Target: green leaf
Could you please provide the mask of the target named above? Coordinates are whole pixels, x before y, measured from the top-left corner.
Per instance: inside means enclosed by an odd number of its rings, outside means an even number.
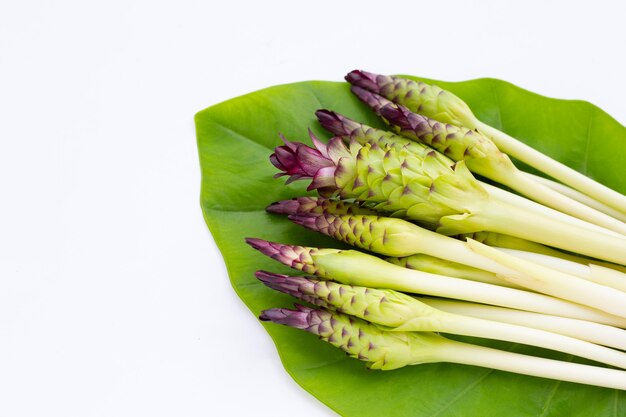
[[[237,293],[255,315],[266,308],[292,305],[293,299],[265,287],[252,276],[257,268],[286,273],[286,268],[254,251],[244,243],[244,237],[257,237],[285,243],[327,247],[343,247],[337,242],[294,225],[282,217],[265,213],[264,209],[270,202],[305,194],[306,183],[300,181],[285,187],[284,180],[271,178],[277,172],[268,160],[273,147],[280,145],[279,132],[292,140],[309,141],[306,128],[310,127],[320,138],[330,138],[315,121],[314,110],[328,108],[373,126],[384,127],[371,111],[350,94],[348,84],[316,81],[277,86],[236,98],[201,111],[195,116],[202,176],[201,204],[206,221],[224,257],[232,284]],[[305,332],[272,324],[263,324],[275,342],[285,368],[300,385],[341,415],[358,417],[377,416],[530,416],[617,416],[626,414],[626,394],[619,391],[523,376],[475,367],[447,364],[426,364],[387,372],[367,370],[363,363],[345,356],[343,352]],[[479,119],[501,129],[560,161],[621,192],[626,194],[626,178],[623,174],[623,161],[626,157],[626,129],[600,109],[586,102],[550,99],[524,90],[505,82],[492,79],[481,79],[458,83],[431,81],[457,94],[468,103]],[[479,341],[484,344],[514,351],[568,360],[572,357],[533,348],[497,342]]]

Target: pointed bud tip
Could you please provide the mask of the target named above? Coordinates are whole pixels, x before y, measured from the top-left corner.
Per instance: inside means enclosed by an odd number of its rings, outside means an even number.
[[[354,86],[361,87],[373,92],[378,93],[380,92],[380,87],[377,81],[378,76],[380,75],[361,70],[353,70],[345,76],[345,80]]]
[[[336,113],[334,111],[326,109],[319,109],[315,111],[315,114],[318,119],[326,117],[334,117]]]
[[[283,309],[277,308],[273,308],[271,309],[263,310],[259,316],[260,321],[269,321],[277,323],[280,323],[286,316],[286,315],[283,311]]]
[[[356,85],[352,85],[350,89],[356,95],[360,97],[367,97],[372,95],[373,93],[361,87]]]
[[[267,212],[275,214],[288,214],[296,212],[299,206],[299,202],[295,199],[285,200],[274,202],[267,206],[265,209]]]
[[[296,304],[296,310],[292,310],[281,308],[274,308],[262,311],[259,317],[260,321],[270,321],[277,324],[282,324],[301,329],[306,329],[309,327],[308,320],[309,313],[315,310],[313,309]]]
[[[262,270],[259,270],[255,272],[255,277],[261,281],[265,283],[269,283],[284,279],[290,277],[287,275],[274,273]]]
[[[247,237],[249,238],[245,238],[245,242],[249,245],[256,249],[266,246],[270,243],[269,242],[262,239],[257,238],[253,238]]]
[[[350,136],[354,131],[360,127],[364,127],[364,125],[336,112],[327,110],[319,110],[316,114],[319,122],[322,127],[335,135],[342,136]]]
[[[321,215],[318,214],[291,214],[293,215],[288,215],[288,219],[294,223],[298,225],[303,226],[310,229],[317,230],[316,223],[315,219]]]
[[[363,71],[354,69],[356,70],[354,70],[350,71],[344,78],[347,82],[351,83],[356,82],[361,79],[365,77]]]
[[[280,213],[279,209],[280,211],[281,201],[271,202],[268,206],[266,206],[265,210],[270,213]]]
[[[373,92],[369,90],[353,85],[350,90],[363,102],[367,105],[378,114],[380,115],[380,109],[387,104],[392,103],[391,101],[385,98],[376,92]]]
[[[390,124],[395,125],[403,129],[412,130],[413,128],[412,124],[408,117],[410,112],[401,106],[391,102],[390,102],[382,106],[379,110],[379,114],[384,118],[389,121]]]
[[[284,245],[277,243],[275,243],[261,239],[255,238],[246,238],[245,242],[253,248],[259,251],[263,254],[267,256],[272,257],[280,253],[280,247],[288,245]]]

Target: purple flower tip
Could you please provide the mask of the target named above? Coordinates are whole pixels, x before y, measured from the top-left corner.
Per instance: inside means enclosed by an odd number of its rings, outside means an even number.
[[[266,207],[266,211],[271,213],[280,214],[289,214],[296,213],[300,205],[300,204],[296,198],[288,200],[284,200],[272,203]]]
[[[305,214],[294,214],[292,215],[288,215],[288,219],[294,223],[309,229],[314,230],[318,230],[316,219],[321,216],[318,214],[309,215]]]
[[[393,104],[391,101],[385,98],[380,95],[367,90],[357,86],[352,85],[351,90],[357,97],[371,108],[378,114],[380,115],[380,108],[388,104]]]
[[[289,277],[288,275],[273,273],[261,270],[259,270],[255,272],[255,274],[256,278],[265,283],[269,283],[284,280],[284,279]]]
[[[315,112],[319,122],[326,130],[336,135],[343,136],[350,136],[355,130],[364,126],[364,125],[336,112],[327,110],[319,110]]]
[[[316,114],[318,120],[322,127],[323,127],[330,132],[336,135],[350,135],[351,132],[347,131],[339,116],[336,112],[331,111],[322,109],[323,110],[317,110],[315,114]]]
[[[281,308],[275,308],[262,311],[259,317],[261,321],[270,321],[277,324],[281,324],[300,329],[307,329],[310,325],[310,315],[317,310],[300,305],[296,305],[296,310],[292,310]]]
[[[255,249],[259,251],[263,254],[279,262],[296,269],[302,269],[310,266],[311,261],[310,256],[310,252],[315,248],[310,248],[301,246],[284,244],[266,241],[261,239],[247,238],[246,242]]]
[[[266,310],[262,311],[259,317],[260,320],[265,321],[270,321],[281,324],[287,318],[291,311],[292,310],[277,308],[273,308]]]
[[[351,84],[355,86],[361,87],[376,93],[380,93],[380,87],[377,81],[378,75],[376,74],[360,70],[354,70],[346,75],[345,79]]]
[[[256,271],[255,276],[269,288],[309,301],[301,289],[301,286],[312,286],[314,282],[308,278],[300,276],[292,276],[272,273],[264,271]]]
[[[266,240],[249,237],[246,239],[246,243],[263,254],[268,256],[272,258],[275,258],[281,254],[281,249],[288,248],[292,247],[289,245],[284,245],[280,243],[270,242]]]
[[[245,238],[245,242],[252,247],[262,252],[267,249],[265,248],[271,247],[272,242],[257,238]]]
[[[319,176],[319,172],[325,172],[327,177],[329,170],[334,172],[335,164],[329,155],[327,146],[320,141],[310,132],[311,138],[315,147],[310,147],[302,143],[285,141],[285,145],[281,146],[275,148],[275,152],[270,157],[271,163],[281,171],[283,171],[275,176],[289,175],[288,183],[301,178],[315,178]]]
[[[353,93],[363,101],[365,102],[374,94],[370,91],[365,89],[354,85],[350,88]]]
[[[403,106],[398,105],[393,103],[389,103],[379,108],[379,114],[393,125],[397,126],[404,130],[412,130],[412,125],[409,116],[411,112]]]

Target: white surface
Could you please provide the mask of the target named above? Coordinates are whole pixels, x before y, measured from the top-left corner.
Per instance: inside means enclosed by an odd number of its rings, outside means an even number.
[[[623,7],[620,2],[526,1],[514,5],[498,1],[412,2],[394,11],[390,2],[343,2],[99,1],[0,2],[0,289],[0,416],[288,416],[334,415],[291,381],[280,365],[271,340],[230,288],[222,260],[203,221],[199,205],[199,172],[193,122],[194,112],[220,101],[269,85],[307,79],[338,79],[355,67],[383,73],[405,72],[454,81],[492,75],[549,96],[586,99],[602,107],[623,123],[626,119]]]

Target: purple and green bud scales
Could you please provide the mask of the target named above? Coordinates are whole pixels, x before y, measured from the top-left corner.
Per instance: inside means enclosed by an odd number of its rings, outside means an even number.
[[[308,247],[271,242],[254,238],[247,238],[246,243],[272,259],[290,267],[318,277],[322,279],[328,279],[351,285],[363,285],[364,281],[370,286],[376,287],[380,286],[384,287],[393,282],[394,278],[383,273],[376,272],[378,268],[388,269],[397,267],[377,257],[353,250],[345,250]]]
[[[339,313],[296,305],[296,311],[282,308],[265,310],[261,314],[259,319],[300,329],[319,336],[319,338],[341,349],[350,356],[366,362],[370,369],[390,370],[413,364],[433,362],[437,360],[434,354],[439,344],[446,339],[431,333],[388,332],[368,322]]]
[[[295,223],[312,230],[316,231],[357,247],[380,254],[400,256],[412,254],[410,246],[405,244],[412,239],[411,232],[417,232],[417,227],[401,220],[371,215],[345,215],[321,214],[316,216],[304,215],[290,215],[289,219]]]
[[[346,142],[353,140],[362,145],[373,145],[394,147],[399,150],[404,149],[414,153],[419,156],[424,157],[434,150],[419,142],[414,141],[385,130],[377,129],[350,119],[338,113],[327,110],[318,110],[316,114],[321,125],[330,132],[340,137]],[[436,153],[443,163],[450,165],[454,164],[451,160],[440,153]]]
[[[438,86],[419,81],[398,77],[375,74],[364,71],[355,70],[346,75],[346,80],[353,85],[382,96],[392,101],[403,105],[411,111],[439,121],[457,126],[464,126],[471,129],[476,128],[476,119],[471,110],[464,101],[450,92],[442,89]]]
[[[313,256],[340,252],[340,250],[332,249],[323,249],[293,245],[288,245],[277,243],[255,238],[246,238],[246,242],[252,247],[267,256],[294,269],[298,270],[321,277],[326,277],[327,275],[323,268],[314,261]]]
[[[287,175],[296,175],[298,179],[306,177],[302,172],[308,172],[308,178],[314,178],[308,189],[318,188],[323,194],[335,194],[342,198],[350,198],[375,204],[374,209],[391,213],[392,216],[405,217],[436,226],[444,216],[465,215],[471,212],[470,206],[480,206],[482,200],[486,200],[489,196],[461,162],[451,167],[432,150],[423,156],[415,154],[405,149],[386,146],[382,147],[377,144],[362,146],[352,140],[348,149],[339,138],[333,138],[327,146],[317,143],[316,149],[310,148],[305,153],[298,148],[307,146],[299,143],[290,143],[280,148],[283,152],[291,153],[287,167],[275,159],[271,161]],[[323,167],[314,172],[307,165],[312,157],[325,162],[311,161],[311,167]],[[453,230],[457,233],[474,230]],[[307,159],[299,159],[302,154]],[[304,168],[291,169],[295,166]]]
[[[405,294],[396,291],[341,284],[330,281],[322,281],[312,278],[269,273],[264,271],[258,271],[256,275],[264,284],[273,289],[290,295],[314,305],[330,309],[361,318],[369,322],[389,327],[397,327],[405,324],[411,320],[421,319],[421,330],[436,330],[427,324],[430,316],[442,313],[435,309]]]
[[[493,179],[499,182],[506,181],[508,175],[517,170],[508,156],[499,151],[491,140],[478,131],[438,121],[416,113],[379,95],[358,87],[352,87],[352,91],[388,123],[396,133],[412,140],[420,142],[435,149],[455,161],[464,160],[471,171]]]
[[[377,214],[374,210],[369,209],[360,204],[334,199],[328,199],[308,196],[306,197],[298,197],[288,200],[283,200],[270,204],[266,209],[269,213],[292,215],[314,215],[326,213],[337,214]]]
[[[306,331],[341,349],[351,357],[364,361],[370,369],[391,370],[410,365],[439,362],[449,362],[480,366],[512,372],[620,389],[626,389],[623,371],[533,357],[454,341],[430,332],[391,332],[362,320],[336,312],[296,305],[296,310],[276,308],[263,311],[260,316],[261,320],[285,325]]]

